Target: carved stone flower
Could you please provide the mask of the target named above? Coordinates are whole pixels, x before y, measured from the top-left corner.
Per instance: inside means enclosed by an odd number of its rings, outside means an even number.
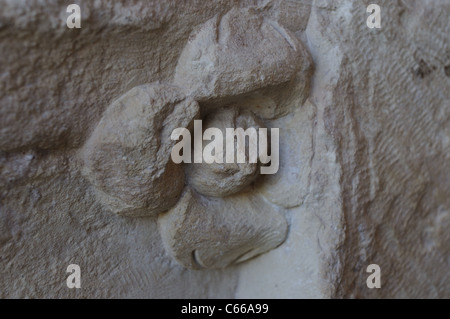
[[[99,199],[109,210],[124,216],[158,216],[159,229],[167,251],[183,266],[191,268],[220,268],[246,260],[279,246],[286,238],[288,226],[281,207],[273,204],[253,189],[254,183],[260,183],[258,163],[175,164],[171,159],[171,151],[175,143],[170,137],[175,128],[191,128],[194,119],[202,117],[205,128],[265,127],[267,120],[286,113],[278,107],[280,102],[273,98],[279,87],[300,76],[306,93],[313,62],[298,38],[274,22],[266,19],[250,8],[232,10],[223,16],[209,20],[192,33],[176,67],[173,85],[154,83],[132,88],[109,107],[83,149],[84,174],[94,187]]]

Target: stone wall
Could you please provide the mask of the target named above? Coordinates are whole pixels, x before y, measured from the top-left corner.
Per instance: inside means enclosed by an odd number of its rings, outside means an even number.
[[[450,3],[445,0],[377,0],[381,8],[381,29],[368,29],[366,7],[374,1],[329,0],[203,1],[74,1],[81,6],[82,28],[67,29],[67,2],[59,0],[26,1],[0,0],[0,283],[0,298],[115,298],[126,297],[151,298],[381,298],[420,297],[449,298],[450,284],[450,169]],[[275,175],[258,175],[258,166],[214,167],[187,164],[175,165],[170,160],[170,133],[175,126],[191,129],[195,118],[214,125],[280,128],[280,168]],[[67,289],[67,265],[76,263],[81,267],[82,289]],[[381,266],[381,289],[368,289],[366,267],[372,263]]]

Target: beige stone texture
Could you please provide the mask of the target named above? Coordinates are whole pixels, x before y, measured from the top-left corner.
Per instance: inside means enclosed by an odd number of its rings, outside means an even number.
[[[0,298],[450,298],[450,2],[446,0],[260,0],[158,0],[142,1],[72,0],[81,6],[81,29],[67,29],[66,0],[0,0]],[[190,183],[184,174],[190,164],[175,166],[168,157],[172,143],[168,138],[173,126],[188,127],[195,117],[203,119],[233,105],[252,113],[267,128],[280,128],[280,170],[273,176],[259,176],[235,193],[200,194],[202,181]],[[366,7],[375,1],[381,8],[381,29],[368,29]],[[369,289],[366,284],[368,265],[377,263],[381,269],[381,289]],[[69,289],[66,285],[68,264],[81,266],[81,289]]]

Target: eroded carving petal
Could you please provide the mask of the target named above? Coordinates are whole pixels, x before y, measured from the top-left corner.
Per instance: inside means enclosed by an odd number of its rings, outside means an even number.
[[[288,229],[288,225],[284,216],[277,209],[270,205],[261,197],[250,193],[226,198],[206,198],[199,195],[188,186],[177,205],[168,212],[159,216],[158,222],[164,245],[177,261],[185,267],[197,269],[206,268],[221,268],[244,261],[275,248],[284,242]]]
[[[256,90],[265,87],[277,85],[289,81],[301,68],[305,73],[303,81],[309,80],[309,74],[312,61],[302,44],[290,31],[286,30],[275,22],[267,20],[250,8],[240,9],[234,8],[221,18],[216,17],[208,21],[191,35],[191,39],[186,46],[181,55],[176,70],[174,83],[187,89],[196,100],[201,101],[238,95]]]
[[[107,110],[93,133],[82,150],[82,154],[85,166],[82,172],[95,187],[99,198],[110,210],[121,215],[132,216],[145,216],[157,214],[171,208],[177,201],[184,186],[184,177],[182,166],[174,164],[170,158],[171,150],[175,142],[170,139],[170,135],[176,127],[187,127],[198,114],[199,108],[196,102],[184,96],[178,88],[170,85],[155,83],[133,88],[113,103]]]

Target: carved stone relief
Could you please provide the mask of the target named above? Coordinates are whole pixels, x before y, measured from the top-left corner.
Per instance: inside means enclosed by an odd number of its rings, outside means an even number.
[[[68,29],[66,3],[52,0],[30,1],[0,0],[0,88],[0,298],[419,298],[449,298],[450,286],[449,260],[450,252],[450,89],[450,2],[446,0],[380,1],[382,29],[368,28],[368,2],[349,0],[245,0],[241,1],[117,0],[80,1],[82,29]],[[250,127],[279,128],[279,171],[275,174],[262,174],[265,163],[219,164],[174,163],[170,154],[180,143],[171,139],[174,127],[193,133],[196,120],[202,120],[203,128]],[[68,289],[65,283],[67,265],[76,263],[81,269],[81,289]],[[381,266],[381,289],[368,289],[366,268],[372,263]],[[205,140],[204,150],[213,144]]]
[[[253,191],[252,187],[263,182],[259,177],[259,163],[225,164],[174,164],[169,156],[174,143],[170,138],[171,131],[178,127],[191,129],[194,118],[203,118],[204,128],[258,128],[269,125],[277,112],[268,110],[277,107],[277,103],[264,95],[264,90],[282,85],[297,77],[308,87],[312,66],[311,58],[297,37],[273,21],[269,21],[250,8],[240,9],[234,8],[222,17],[216,16],[193,31],[176,67],[173,84],[154,83],[136,87],[123,95],[109,107],[83,149],[84,174],[96,189],[97,196],[106,208],[120,215],[133,217],[159,215],[159,228],[166,250],[183,266],[191,268],[221,268],[244,261],[279,246],[286,238],[288,226],[281,207],[274,205]]]

